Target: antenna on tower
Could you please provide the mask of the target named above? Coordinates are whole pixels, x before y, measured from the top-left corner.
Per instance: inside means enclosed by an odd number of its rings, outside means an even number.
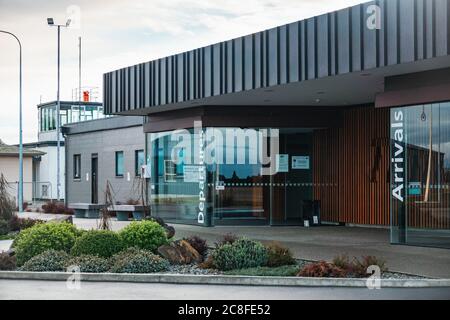
[[[81,89],[81,62],[82,64],[81,55],[81,35],[79,38],[79,81],[78,96],[80,104],[82,100],[81,94],[82,96]]]

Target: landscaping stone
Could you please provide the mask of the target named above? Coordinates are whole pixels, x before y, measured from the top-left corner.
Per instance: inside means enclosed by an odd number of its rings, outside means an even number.
[[[10,256],[14,256],[15,254],[15,249],[14,248],[10,248],[10,249],[6,251],[6,255],[7,254]]]
[[[175,234],[175,228],[172,226],[168,226],[170,225],[165,224],[164,227],[166,231],[167,237],[169,239],[173,238]]]
[[[164,245],[158,248],[158,252],[166,259],[173,264],[180,265],[190,264],[195,262],[197,263],[201,262],[202,258],[200,254],[185,240],[180,240],[171,243],[167,245]]]

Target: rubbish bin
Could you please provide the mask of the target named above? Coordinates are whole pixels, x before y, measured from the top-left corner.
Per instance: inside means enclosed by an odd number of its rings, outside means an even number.
[[[318,200],[303,200],[303,205],[302,209],[303,215],[303,222],[305,227],[313,226],[317,226],[321,224],[320,215],[320,201]]]

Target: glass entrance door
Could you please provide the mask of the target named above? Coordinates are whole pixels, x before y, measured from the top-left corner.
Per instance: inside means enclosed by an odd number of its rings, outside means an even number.
[[[312,200],[312,134],[312,130],[306,129],[280,129],[280,153],[276,160],[277,172],[272,178],[271,188],[272,190],[272,202],[271,225],[298,225],[303,224],[303,208],[306,201]]]
[[[268,224],[270,197],[268,178],[261,174],[262,165],[258,156],[260,134],[258,129],[224,128],[210,128],[208,132],[214,137],[215,158],[208,167],[208,171],[212,177],[212,186],[214,197],[213,221],[215,225],[226,224]]]

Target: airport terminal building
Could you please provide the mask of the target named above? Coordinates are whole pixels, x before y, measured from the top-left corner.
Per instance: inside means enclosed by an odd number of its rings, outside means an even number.
[[[153,213],[173,222],[207,225],[236,224],[294,225],[303,223],[305,209],[309,205],[320,207],[320,220],[324,223],[359,225],[391,226],[391,243],[450,247],[450,0],[378,0],[160,59],[110,72],[104,75],[104,107],[107,114],[145,116],[145,159],[149,174],[148,191]]]

